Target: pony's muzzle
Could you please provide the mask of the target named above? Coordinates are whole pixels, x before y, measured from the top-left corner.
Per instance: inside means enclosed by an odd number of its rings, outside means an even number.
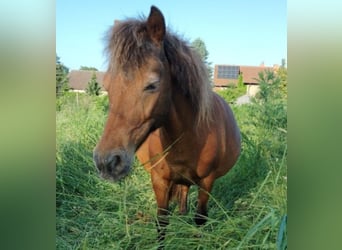
[[[100,176],[105,179],[112,180],[114,181],[122,179],[124,177],[129,173],[131,164],[132,162],[131,158],[125,151],[121,150],[116,150],[106,154],[102,154],[98,151],[95,149],[93,154],[93,158],[96,166],[100,173]]]

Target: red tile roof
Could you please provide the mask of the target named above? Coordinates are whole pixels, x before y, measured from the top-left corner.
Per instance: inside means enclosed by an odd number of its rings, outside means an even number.
[[[70,71],[68,76],[69,78],[69,87],[74,90],[85,90],[88,85],[89,80],[90,81],[93,74],[93,71],[79,70],[73,70],[71,71]],[[95,71],[97,81],[103,90],[103,78],[105,74],[105,72]]]
[[[240,74],[242,74],[244,84],[251,84],[253,85],[258,84],[257,78],[258,80],[259,78],[259,72],[261,72],[267,70],[272,70],[274,69],[270,67],[254,66],[240,66]]]

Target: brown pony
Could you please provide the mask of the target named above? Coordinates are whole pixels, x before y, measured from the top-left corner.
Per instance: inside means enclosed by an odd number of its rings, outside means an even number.
[[[94,161],[103,178],[116,181],[124,177],[129,173],[136,152],[139,160],[150,173],[158,208],[158,220],[159,240],[164,238],[169,202],[172,197],[178,198],[181,215],[187,212],[187,196],[190,185],[199,185],[197,212],[194,219],[197,225],[205,223],[207,215],[207,201],[215,180],[229,171],[237,160],[240,152],[240,134],[231,109],[225,101],[213,92],[208,81],[207,71],[199,56],[180,38],[166,30],[164,18],[160,10],[152,5],[148,20],[131,19],[116,23],[109,33],[107,50],[109,57],[109,66],[104,81],[104,86],[108,92],[110,104],[109,114],[102,137],[94,151]]]

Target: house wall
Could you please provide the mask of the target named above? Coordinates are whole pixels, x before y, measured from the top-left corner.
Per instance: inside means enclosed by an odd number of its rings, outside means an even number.
[[[253,97],[260,91],[260,87],[257,85],[247,85],[247,95]]]

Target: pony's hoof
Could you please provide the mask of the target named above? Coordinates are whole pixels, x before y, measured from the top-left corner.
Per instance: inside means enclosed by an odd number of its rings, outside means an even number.
[[[197,214],[196,215],[194,219],[195,222],[197,226],[201,226],[205,224],[207,220],[207,217],[203,215]]]

